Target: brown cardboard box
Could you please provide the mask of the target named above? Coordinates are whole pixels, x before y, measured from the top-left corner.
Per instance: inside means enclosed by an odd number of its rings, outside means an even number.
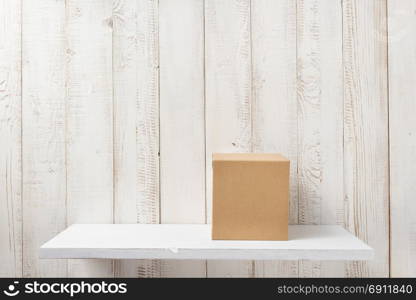
[[[278,154],[236,154],[213,154],[213,203],[212,226],[212,239],[217,240],[288,240],[288,208],[289,186],[289,160]]]

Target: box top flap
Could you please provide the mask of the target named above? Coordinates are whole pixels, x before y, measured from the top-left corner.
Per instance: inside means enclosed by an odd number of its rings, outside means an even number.
[[[290,161],[287,158],[280,154],[274,153],[213,153],[212,157],[213,161],[275,161],[286,162]]]

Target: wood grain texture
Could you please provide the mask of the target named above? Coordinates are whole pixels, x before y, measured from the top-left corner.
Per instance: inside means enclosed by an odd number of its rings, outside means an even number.
[[[66,2],[67,8],[67,74],[67,185],[68,223],[113,223],[113,132],[112,69],[112,1],[92,0],[87,1],[71,0]],[[113,276],[112,261],[69,261],[68,275],[72,277],[89,276],[99,277],[104,276]]]
[[[415,88],[416,74],[416,1],[411,0],[403,1],[388,1],[388,27],[389,57],[388,61],[389,79],[390,152],[390,189],[391,201],[390,205],[391,235],[391,263],[390,268],[392,277],[416,277],[416,224],[415,220],[416,206],[414,199],[416,192],[415,178],[416,168],[416,124],[414,114],[416,110],[416,92]]]
[[[298,179],[299,201],[299,224],[343,224],[344,219],[343,200],[343,82],[342,55],[342,6],[341,1],[326,0],[317,0],[311,1],[297,0],[297,61],[298,137]],[[343,263],[299,261],[299,277],[338,277],[344,274]]]
[[[158,24],[158,1],[136,0],[118,0],[113,2],[113,63],[114,109],[114,187],[115,223],[159,223],[159,83]],[[153,260],[143,260],[139,261],[116,261],[115,266],[115,277],[160,277],[160,262]]]
[[[58,233],[66,227],[66,199],[65,102],[65,7],[63,2],[51,1],[44,1],[40,4],[32,1],[23,1],[22,12],[23,17],[22,48],[23,63],[22,70],[23,89],[22,93],[23,145],[22,149],[23,169],[23,275],[29,277],[62,277],[67,276],[67,266],[66,261],[52,261],[38,260],[38,249],[40,245]]]
[[[283,1],[261,0],[251,2],[251,27],[252,43],[253,85],[252,109],[253,113],[252,130],[254,152],[279,152],[291,160],[289,219],[290,224],[296,224],[298,220],[297,148],[297,110],[296,87],[296,1]],[[255,265],[255,277],[297,277],[298,262],[258,261]]]
[[[206,93],[206,162],[207,220],[211,222],[212,200],[212,152],[252,152],[251,111],[251,45],[250,22],[250,1],[244,0],[223,1],[215,0],[206,0],[205,5]],[[242,277],[253,276],[253,262],[248,261],[234,262],[219,262],[209,261],[207,265],[207,276],[212,277],[224,276],[231,277]]]
[[[21,1],[15,1],[1,0],[0,5],[0,145],[0,241],[0,277],[22,277],[22,195],[21,182],[22,178],[21,165],[21,24],[22,20],[21,11]]]
[[[389,224],[388,213],[389,209],[388,160],[388,117],[387,84],[386,1],[375,0],[369,1],[363,1],[343,0],[343,40],[344,74],[344,164],[345,185],[344,196],[347,204],[346,211],[346,221],[348,229],[375,249],[376,257],[372,262],[358,262],[347,265],[347,276],[354,277],[365,277],[369,276],[382,277],[389,275]]]
[[[161,194],[161,223],[205,223],[205,128],[204,105],[204,6],[202,0],[161,0],[159,4],[160,8],[159,18],[160,22],[159,42],[160,46],[160,150]],[[162,266],[162,276],[173,277],[185,277],[192,276],[205,277],[205,261],[163,261]]]

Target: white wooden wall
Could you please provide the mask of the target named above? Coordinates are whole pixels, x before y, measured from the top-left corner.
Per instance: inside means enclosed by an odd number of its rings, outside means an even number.
[[[53,277],[58,276],[211,277],[334,276],[361,277],[416,276],[416,117],[416,0],[38,0],[0,0],[0,276]],[[375,248],[377,258],[370,262],[343,262],[171,261],[38,260],[38,247],[71,223],[206,223],[211,219],[211,152],[279,152],[291,158],[290,222],[304,224],[341,224]]]

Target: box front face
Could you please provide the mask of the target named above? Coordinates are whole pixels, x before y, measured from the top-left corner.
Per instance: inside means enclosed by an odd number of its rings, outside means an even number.
[[[289,162],[283,162],[221,161],[215,161],[214,165],[213,192],[213,239],[252,240],[287,240],[288,222],[288,208]]]

